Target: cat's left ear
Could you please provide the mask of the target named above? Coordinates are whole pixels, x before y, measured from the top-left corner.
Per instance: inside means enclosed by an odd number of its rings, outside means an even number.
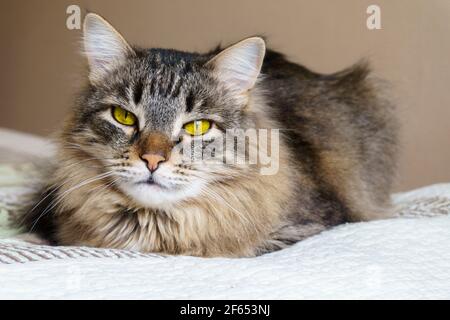
[[[227,48],[208,61],[206,66],[212,67],[219,80],[223,82],[226,86],[240,94],[244,93],[252,88],[253,88],[260,73],[266,49],[264,40],[259,37],[252,37],[241,41]]]
[[[88,59],[90,71],[89,79],[94,82],[100,79],[128,56],[135,53],[131,47],[125,40],[107,21],[97,14],[90,13],[85,16],[83,31],[84,51]]]

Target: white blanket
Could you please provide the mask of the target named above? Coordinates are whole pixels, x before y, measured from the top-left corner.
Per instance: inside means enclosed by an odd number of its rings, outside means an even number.
[[[14,240],[13,230],[2,229],[2,220],[17,197],[23,191],[19,185],[21,180],[5,168],[0,168],[0,183],[0,194],[6,201],[0,209],[0,233],[4,239],[0,241],[0,298],[44,299],[51,298],[71,298],[102,299],[122,298],[157,299],[310,299],[314,298],[341,299],[359,298],[366,299],[414,299],[429,298],[450,299],[450,184],[436,185],[394,196],[400,218],[387,220],[343,225],[301,242],[287,249],[255,258],[237,259],[214,258],[208,259],[191,257],[147,255],[127,251],[69,247],[38,246]]]

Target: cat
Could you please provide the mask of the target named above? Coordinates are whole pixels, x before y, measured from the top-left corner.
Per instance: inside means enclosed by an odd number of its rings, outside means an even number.
[[[209,257],[250,257],[281,249],[342,223],[391,217],[390,194],[396,170],[397,138],[398,127],[393,107],[371,75],[367,63],[361,62],[343,71],[329,75],[319,74],[292,62],[276,51],[266,50],[265,39],[251,36],[224,49],[219,48],[203,54],[164,49],[144,49],[133,47],[102,17],[90,12],[84,19],[84,47],[89,69],[87,83],[57,137],[57,153],[47,168],[41,187],[32,197],[17,222],[27,231],[34,233],[56,245],[79,245]],[[268,130],[262,139],[245,139],[244,147],[248,148],[240,153],[235,143],[219,152],[243,160],[252,151],[271,147],[273,172],[264,175],[259,151],[256,163],[240,163],[198,158],[213,142],[223,140],[232,129],[251,130]]]

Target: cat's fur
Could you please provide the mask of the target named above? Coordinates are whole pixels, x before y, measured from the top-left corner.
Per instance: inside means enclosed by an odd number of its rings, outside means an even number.
[[[124,54],[109,65],[102,65],[91,52],[87,52],[90,63],[90,80],[59,135],[57,157],[46,178],[45,185],[19,222],[29,231],[36,232],[55,244],[121,248],[150,252],[204,256],[252,256],[281,248],[344,222],[375,219],[389,216],[391,187],[395,173],[395,158],[397,143],[396,123],[391,107],[371,78],[366,64],[358,64],[345,71],[330,75],[321,75],[289,61],[281,54],[270,50],[266,52],[260,76],[245,84],[251,86],[238,94],[221,83],[222,75],[212,59],[222,50],[200,54],[161,49],[132,49],[123,42]],[[257,170],[260,165],[241,167],[223,164],[217,167],[181,163],[163,164],[157,171],[166,169],[168,185],[185,190],[179,194],[158,191],[147,200],[142,198],[142,191],[129,191],[122,175],[140,175],[146,164],[138,157],[149,145],[149,137],[155,131],[170,140],[172,132],[182,124],[177,120],[182,113],[195,119],[211,116],[221,129],[236,128],[280,128],[281,136],[278,174],[264,176]],[[105,113],[114,103],[129,108],[144,122],[137,132],[130,132],[106,119]],[[257,37],[247,43],[264,56],[263,41]],[[104,21],[91,13],[88,18],[97,29]],[[139,164],[140,171],[127,171]],[[189,188],[198,184],[202,185],[194,191]],[[111,170],[116,170],[114,175],[106,174]],[[259,74],[258,60],[254,64]]]

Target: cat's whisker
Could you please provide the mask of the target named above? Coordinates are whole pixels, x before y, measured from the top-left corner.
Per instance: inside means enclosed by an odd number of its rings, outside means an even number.
[[[77,147],[64,146],[59,148],[62,148],[60,149],[71,150],[76,150],[85,152],[85,150],[81,148]]]
[[[81,187],[93,182],[100,180],[113,174],[113,172],[106,172],[85,180],[74,186],[65,191],[54,200],[39,216],[33,224],[30,230],[30,232],[32,232],[34,228],[39,221],[45,214],[51,210],[56,206],[71,192]]]
[[[119,164],[113,164],[103,165],[103,167],[108,168],[116,168],[114,167],[120,168],[122,167],[122,163],[117,163]],[[128,166],[130,165],[125,165]]]
[[[62,147],[67,147],[80,148],[81,150],[82,146],[81,145],[73,143],[67,142],[63,144]]]
[[[69,191],[74,191],[75,189],[69,189],[58,197],[43,211],[35,221],[32,226],[30,230],[31,233],[34,229],[34,228],[41,218],[48,212],[58,205],[67,195]],[[101,179],[105,177],[102,177],[95,180],[91,181],[90,180],[87,184]],[[85,184],[81,185],[79,185],[76,189],[77,189]]]
[[[25,213],[19,224],[20,225],[22,225],[29,214],[31,214],[35,209],[39,207],[39,205],[43,202],[49,197],[53,194],[61,187],[66,184],[70,182],[70,180],[67,180],[55,187],[54,187],[52,191],[50,192],[32,207],[29,211]]]
[[[103,186],[101,185],[94,188],[89,191],[92,192],[97,190],[97,192],[100,192],[110,187],[120,180],[121,180],[121,178],[117,178],[115,179]]]
[[[202,190],[205,194],[209,194],[210,196],[214,196],[216,200],[220,201],[222,202],[236,213],[248,223],[250,223],[250,221],[246,218],[244,214],[232,206],[219,194],[211,189],[206,189],[206,187],[203,187]],[[252,221],[253,226],[256,228],[256,227]],[[206,181],[206,179],[202,179],[205,181]]]
[[[21,224],[22,224],[27,215],[31,213],[44,201],[63,186],[71,182],[72,181],[71,178],[74,178],[77,174],[75,173],[68,177],[70,179],[68,179],[61,183],[56,186],[54,186],[52,191],[50,192],[44,197],[25,214],[23,219],[22,220]]]
[[[64,166],[65,169],[69,169],[82,163],[85,163],[86,162],[98,160],[97,158],[93,157],[94,158],[90,158],[75,162],[76,163],[71,163],[70,165],[66,166]]]
[[[223,197],[209,189],[202,189],[202,190],[205,194],[210,196],[217,201],[224,204],[234,212],[236,215],[247,223],[252,225],[255,230],[257,230],[256,226],[254,222],[249,220],[244,214],[229,204]]]

